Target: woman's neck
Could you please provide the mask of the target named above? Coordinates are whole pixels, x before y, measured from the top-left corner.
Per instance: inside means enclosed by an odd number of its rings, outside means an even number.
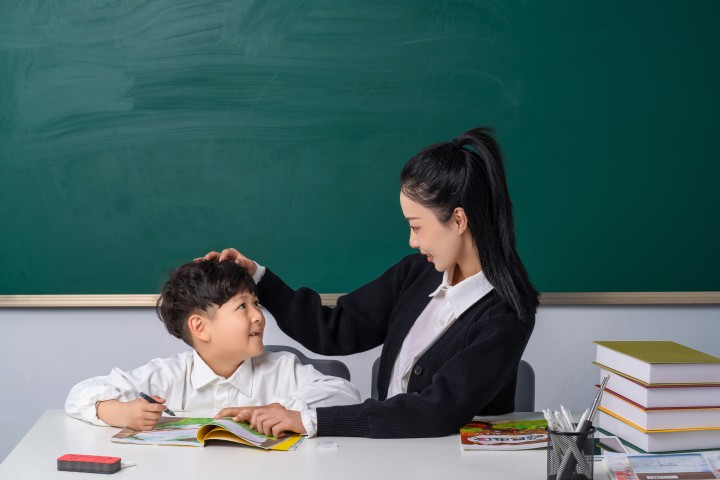
[[[482,269],[478,261],[475,265],[462,265],[459,263],[455,266],[452,272],[451,285],[456,285],[466,279],[480,272]]]
[[[466,247],[463,255],[458,260],[451,274],[451,284],[456,285],[466,279],[480,272],[482,269],[479,258],[474,248],[474,244],[469,247]]]

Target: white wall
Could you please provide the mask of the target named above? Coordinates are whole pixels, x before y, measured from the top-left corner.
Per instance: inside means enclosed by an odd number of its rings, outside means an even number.
[[[186,348],[184,344],[167,333],[152,309],[0,309],[0,378],[2,385],[0,396],[1,427],[0,444],[0,460],[4,459],[46,408],[63,408],[65,396],[73,384],[87,377],[107,373],[114,366],[129,369],[147,362],[150,358],[167,356]],[[540,307],[535,330],[524,357],[534,366],[537,381],[536,408],[556,407],[562,403],[574,410],[582,410],[591,404],[598,372],[591,363],[595,354],[593,339],[671,339],[720,357],[720,305],[707,306]],[[380,354],[377,350],[341,359],[350,367],[353,381],[366,398],[370,394],[370,364]],[[292,345],[310,353],[288,338],[269,319],[264,343]]]

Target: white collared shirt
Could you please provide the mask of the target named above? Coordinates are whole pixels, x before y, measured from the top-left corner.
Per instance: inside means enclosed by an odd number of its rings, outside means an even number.
[[[450,282],[453,271],[445,271],[442,282],[436,290],[430,294],[431,300],[412,326],[404,341],[396,360],[391,374],[387,398],[406,392],[412,370],[416,362],[452,324],[456,319],[479,300],[492,291],[494,287],[489,282],[482,271],[465,279],[453,287]]]
[[[129,401],[138,398],[140,392],[165,398],[167,407],[181,417],[181,412],[201,412],[210,418],[225,407],[259,406],[277,402],[288,409],[301,411],[304,426],[309,436],[316,435],[316,425],[307,414],[311,409],[326,406],[356,404],[360,402],[359,391],[349,382],[340,378],[323,375],[311,366],[302,364],[296,356],[288,352],[266,352],[243,362],[233,374],[226,379],[214,373],[193,349],[165,359],[155,359],[142,367],[126,372],[116,368],[109,375],[96,377],[81,382],[73,387],[66,401],[65,407],[68,415],[98,425],[107,425],[96,416],[96,403],[105,400]]]

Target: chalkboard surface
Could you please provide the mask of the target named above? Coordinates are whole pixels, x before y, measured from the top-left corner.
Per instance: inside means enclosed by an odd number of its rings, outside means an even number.
[[[154,293],[172,267],[210,250],[233,246],[277,272],[292,286],[306,285],[327,293],[348,291],[375,277],[410,251],[398,199],[398,174],[404,162],[424,145],[449,139],[472,126],[494,125],[505,151],[520,252],[538,289],[544,292],[651,291],[720,291],[720,187],[720,145],[717,116],[720,111],[720,1],[586,1],[288,0],[109,0],[81,1],[3,0],[0,4],[0,294]]]

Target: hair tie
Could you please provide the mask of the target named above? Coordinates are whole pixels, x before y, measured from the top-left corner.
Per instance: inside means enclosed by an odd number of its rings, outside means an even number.
[[[457,138],[453,138],[452,141],[453,146],[458,150],[461,150],[463,147],[464,143],[460,140]]]

